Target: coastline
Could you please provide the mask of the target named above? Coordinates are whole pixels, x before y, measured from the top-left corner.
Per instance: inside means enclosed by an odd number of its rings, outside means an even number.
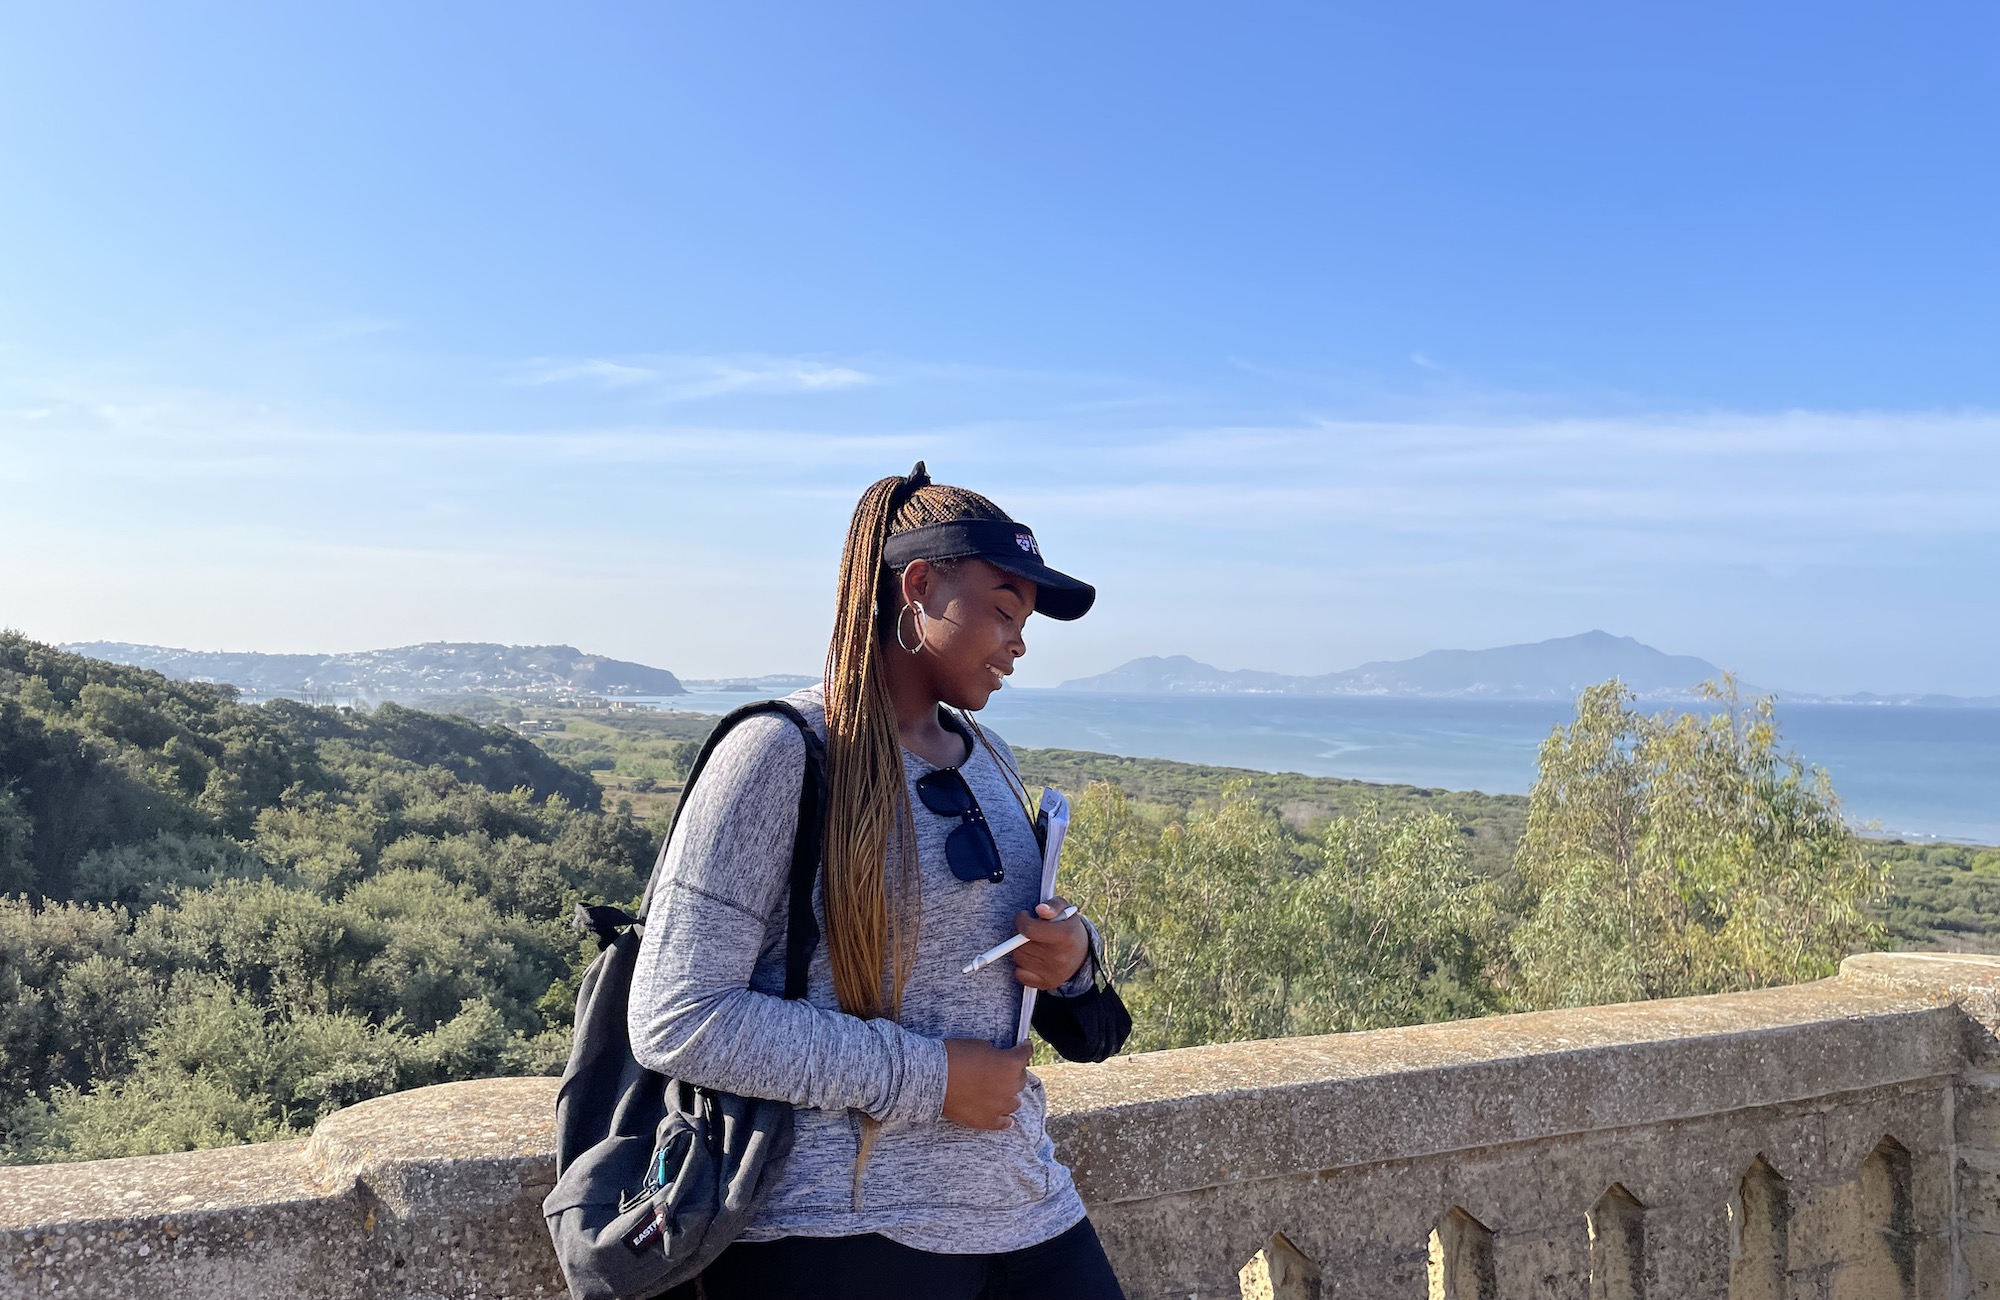
[[[1214,693],[1139,695],[1009,686],[980,715],[1018,747],[1063,750],[1494,795],[1523,795],[1533,783],[1537,748],[1553,727],[1571,719],[1570,701]],[[1977,708],[1780,701],[1776,710],[1784,744],[1830,774],[1856,830],[1873,840],[2000,845],[2000,711]],[[756,697],[754,692],[703,692],[671,697],[625,697],[620,704],[716,716]],[[1683,711],[1696,705],[1640,701],[1642,711]]]

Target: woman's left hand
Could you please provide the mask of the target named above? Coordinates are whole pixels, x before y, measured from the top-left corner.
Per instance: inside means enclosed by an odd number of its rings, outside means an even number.
[[[1028,937],[1029,942],[1012,953],[1017,980],[1024,985],[1041,990],[1055,989],[1076,975],[1089,955],[1088,933],[1080,914],[1063,921],[1052,920],[1068,906],[1064,899],[1055,898],[1038,905],[1034,912],[1024,911],[1015,914],[1016,932]]]

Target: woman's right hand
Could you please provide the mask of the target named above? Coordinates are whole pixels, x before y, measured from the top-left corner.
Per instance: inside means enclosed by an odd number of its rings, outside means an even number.
[[[945,1042],[948,1064],[948,1081],[943,1107],[943,1118],[968,1127],[997,1131],[1012,1126],[1011,1114],[1019,1107],[1031,1051],[1031,1044],[1024,1043],[1010,1049],[1000,1049],[983,1040],[952,1039]]]

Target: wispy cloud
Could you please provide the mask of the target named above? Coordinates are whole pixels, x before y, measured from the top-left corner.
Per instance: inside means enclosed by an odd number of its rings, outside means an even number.
[[[1227,394],[1104,376],[1019,375],[921,362],[743,355],[550,357],[506,371],[515,387],[494,402],[492,366],[451,370],[434,413],[370,411],[135,368],[45,366],[0,354],[0,468],[20,562],[0,575],[0,603],[26,623],[138,635],[129,604],[195,580],[216,640],[252,641],[244,620],[288,619],[317,645],[420,639],[452,626],[490,638],[583,639],[591,626],[617,645],[632,591],[675,609],[654,619],[663,662],[727,661],[727,621],[679,615],[727,603],[716,574],[786,595],[766,602],[791,630],[742,650],[743,662],[811,663],[823,642],[826,575],[858,487],[923,457],[943,480],[975,486],[1035,525],[1061,563],[1101,583],[1106,620],[1047,650],[1094,660],[1047,666],[1052,677],[1167,648],[1269,667],[1274,635],[1323,668],[1370,656],[1603,625],[1642,634],[1649,618],[1681,645],[1790,644],[1800,628],[1854,662],[1898,662],[1891,634],[1846,611],[1856,591],[1911,605],[1923,589],[1937,634],[1960,644],[1990,643],[1991,616],[1929,576],[1971,591],[2000,559],[2000,411],[1535,410],[1441,402],[1392,416],[1272,381]],[[158,627],[206,627],[192,612],[160,605]],[[1759,611],[1770,584],[1814,597]],[[1844,681],[1896,684],[1902,675],[1852,667]],[[1188,590],[1202,591],[1199,627],[1188,626]],[[858,388],[865,399],[823,403],[812,396]],[[801,394],[789,406],[727,398]],[[1964,668],[1954,680],[1978,685],[1991,670]]]
[[[559,362],[544,359],[529,363],[520,379],[522,383],[534,385],[590,381],[609,387],[626,387],[637,384],[658,382],[662,377],[657,369],[599,359]]]
[[[609,388],[641,389],[660,401],[687,401],[741,394],[786,394],[834,392],[878,383],[879,377],[851,366],[810,359],[748,354],[727,356],[664,354],[617,358],[536,358],[520,365],[512,381],[535,386],[581,382]]]
[[[325,321],[307,328],[290,337],[287,341],[308,345],[336,343],[358,338],[397,332],[403,328],[402,323],[391,319],[363,314],[354,314]]]

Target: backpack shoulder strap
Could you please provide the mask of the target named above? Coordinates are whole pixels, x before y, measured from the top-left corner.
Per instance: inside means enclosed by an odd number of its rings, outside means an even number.
[[[798,825],[789,873],[789,903],[787,917],[785,998],[797,999],[805,997],[811,953],[820,936],[811,900],[821,858],[828,791],[825,744],[800,711],[784,699],[751,702],[727,714],[712,730],[691,766],[667,836],[641,906],[641,921],[648,910],[675,830],[688,802],[688,796],[722,738],[741,720],[772,712],[790,720],[804,740],[806,759],[800,799]]]

